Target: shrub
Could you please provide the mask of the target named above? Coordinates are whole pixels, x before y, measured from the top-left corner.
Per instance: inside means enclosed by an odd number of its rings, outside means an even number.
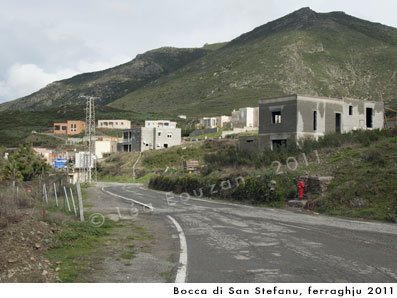
[[[368,162],[376,164],[381,166],[385,166],[386,164],[386,159],[379,151],[374,149],[370,149],[365,155],[364,159]]]
[[[32,148],[30,144],[20,145],[17,151],[10,155],[3,171],[6,179],[30,181],[35,177],[41,174],[46,173],[49,167],[45,160],[35,153]]]
[[[178,194],[183,193],[187,193],[192,196],[198,196],[215,197],[240,201],[249,202],[253,204],[267,203],[281,200],[280,197],[271,187],[271,182],[275,175],[269,173],[256,177],[247,177],[241,180],[241,177],[215,178],[207,178],[183,176],[181,177],[157,176],[150,179],[149,187],[154,189],[166,191],[172,191]]]

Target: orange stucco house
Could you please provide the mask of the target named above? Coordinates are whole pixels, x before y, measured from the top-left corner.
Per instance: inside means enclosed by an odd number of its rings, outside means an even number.
[[[53,130],[54,134],[63,135],[76,135],[81,133],[84,132],[85,128],[85,123],[84,121],[80,121],[68,120],[67,123],[54,123],[53,128]]]

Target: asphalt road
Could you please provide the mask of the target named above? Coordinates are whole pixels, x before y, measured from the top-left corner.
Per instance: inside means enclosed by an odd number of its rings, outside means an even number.
[[[262,208],[211,201],[175,197],[167,200],[165,193],[146,189],[142,185],[102,183],[98,185],[108,194],[109,200],[125,208],[130,208],[131,204],[130,199],[153,206],[154,213],[164,216],[164,220],[170,221],[170,215],[183,231],[181,235],[175,226],[174,235],[186,238],[187,248],[181,247],[187,258],[187,267],[181,265],[178,271],[179,280],[190,282],[397,282],[397,225],[374,222],[357,221],[319,215],[302,214],[285,210]]]

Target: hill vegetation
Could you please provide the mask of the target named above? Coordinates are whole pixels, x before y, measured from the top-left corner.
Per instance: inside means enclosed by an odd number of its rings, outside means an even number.
[[[80,104],[84,103],[85,99],[80,97],[83,95],[93,96],[98,97],[97,104],[105,105],[145,85],[161,76],[172,72],[190,62],[207,54],[211,50],[201,49],[182,49],[166,47],[153,50],[139,55],[130,62],[106,70],[78,75],[68,79],[51,83],[46,87],[30,95],[11,102],[0,105],[0,110],[43,110],[56,107]]]
[[[229,114],[232,109],[244,106],[256,106],[260,98],[294,93],[335,97],[349,97],[376,100],[391,100],[397,98],[397,29],[359,19],[341,12],[317,13],[308,8],[303,8],[286,16],[263,25],[229,42],[207,45],[202,48],[189,49],[162,48],[139,55],[130,62],[104,71],[79,75],[70,79],[56,82],[29,96],[0,106],[0,110],[39,110],[82,102],[81,94],[101,97],[98,103],[119,109],[145,113],[163,113],[172,115],[185,114],[192,116],[223,114]]]
[[[235,177],[244,177],[248,183],[245,187],[239,185],[230,190],[212,195],[208,189],[204,190],[206,196],[254,204],[277,206],[284,206],[288,200],[295,199],[297,195],[296,179],[303,175],[334,177],[325,196],[315,198],[315,211],[332,215],[339,215],[396,222],[397,218],[397,157],[395,153],[397,149],[397,128],[378,131],[359,131],[348,134],[334,134],[323,137],[317,141],[309,140],[302,142],[300,147],[292,146],[275,151],[268,151],[261,153],[241,152],[233,143],[227,142],[206,141],[195,149],[195,155],[188,158],[200,160],[202,166],[199,172],[189,174],[185,172],[175,155],[186,155],[182,150],[157,152],[156,154],[144,155],[142,165],[157,171],[158,175],[152,177],[149,185],[156,189],[179,193],[186,192],[193,197],[197,195],[197,190],[215,184],[218,191],[221,187],[222,181],[235,181]],[[297,161],[296,165],[287,165],[287,159],[293,158]],[[166,173],[155,168],[169,166],[171,170]],[[268,184],[273,179],[275,184]],[[268,192],[273,187],[275,192]]]

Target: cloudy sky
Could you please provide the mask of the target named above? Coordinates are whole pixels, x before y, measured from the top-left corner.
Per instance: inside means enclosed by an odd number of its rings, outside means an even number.
[[[111,67],[133,59],[137,54],[163,46],[190,47],[200,47],[204,44],[230,40],[256,27],[303,7],[309,6],[317,12],[341,11],[365,19],[397,27],[397,19],[395,15],[397,8],[397,0],[332,0],[281,0],[156,0],[0,0],[0,103],[26,95],[38,90],[53,81],[70,77],[79,73],[99,70]]]

